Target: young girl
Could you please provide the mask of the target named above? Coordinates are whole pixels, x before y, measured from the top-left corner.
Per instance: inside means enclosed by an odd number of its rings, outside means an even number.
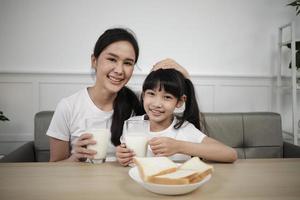
[[[197,156],[207,160],[223,162],[234,162],[237,158],[237,154],[235,150],[207,136],[202,132],[204,128],[204,120],[200,118],[200,114],[192,82],[184,77],[181,73],[173,69],[159,69],[150,73],[145,80],[143,86],[142,100],[146,115],[133,118],[142,120],[149,119],[150,129],[149,135],[150,137],[148,155],[161,156],[167,156],[176,161],[186,160],[193,156]],[[135,154],[131,150],[126,148],[125,144],[121,144],[117,149],[116,157],[121,165],[126,166],[132,162],[132,159]],[[180,116],[175,116],[174,110],[183,106],[185,104],[184,113]]]

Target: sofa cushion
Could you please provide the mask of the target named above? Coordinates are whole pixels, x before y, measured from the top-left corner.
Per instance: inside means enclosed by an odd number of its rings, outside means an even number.
[[[281,118],[279,114],[266,112],[259,113],[204,113],[205,120],[206,120],[208,135],[213,138],[222,142],[223,143],[236,149],[238,154],[238,158],[277,158],[283,156],[283,140],[281,130]],[[35,119],[35,152],[37,161],[45,161],[49,160],[49,139],[46,133],[53,115],[53,111],[44,111],[36,114]]]
[[[46,134],[47,131],[49,126],[54,112],[52,111],[41,111],[43,112],[39,112],[35,115],[34,132],[34,138],[35,138],[34,142],[36,158],[36,161],[42,162],[47,161],[49,161],[50,155],[49,137]]]
[[[243,130],[242,114],[234,113],[204,113],[204,115],[206,122],[208,134],[209,136],[230,146],[236,148],[243,147],[243,139],[244,139],[242,134]]]
[[[207,125],[208,134],[209,136],[218,140],[229,146],[233,147],[237,150],[239,158],[275,158],[282,157],[283,147],[283,142],[281,124],[281,119],[280,115],[276,113],[264,112],[256,112],[252,113],[206,113],[204,114]]]

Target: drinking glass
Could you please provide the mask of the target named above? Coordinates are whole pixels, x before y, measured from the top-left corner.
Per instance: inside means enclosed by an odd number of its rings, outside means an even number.
[[[147,120],[135,120],[133,119],[125,121],[124,126],[123,136],[122,137],[120,142],[125,143],[126,147],[134,151],[135,155],[139,157],[145,157],[147,152],[148,142],[148,136],[149,124]]]
[[[98,152],[94,155],[94,159],[89,160],[93,163],[101,163],[105,162],[107,151],[108,146],[110,137],[110,133],[109,129],[108,120],[102,120],[98,118],[90,118],[86,119],[85,124],[86,132],[92,134],[92,139],[96,141],[96,144],[91,144],[87,146],[87,148],[93,150],[94,150]]]

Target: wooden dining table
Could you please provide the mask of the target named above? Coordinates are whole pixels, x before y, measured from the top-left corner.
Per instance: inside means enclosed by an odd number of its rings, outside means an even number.
[[[187,194],[174,196],[162,195],[153,193],[147,190],[130,178],[128,174],[130,167],[123,167],[115,162],[109,162],[101,164],[81,163],[69,163],[65,162],[53,163],[0,163],[0,199],[3,200],[33,200],[37,199],[41,200],[46,199],[56,200],[63,199],[81,200],[94,199],[124,199],[128,200],[151,199],[198,199],[202,200],[225,199],[270,199],[275,200],[300,199],[300,159],[241,159],[232,164],[216,163],[210,163],[214,166],[214,171],[210,180],[199,188],[192,192]]]

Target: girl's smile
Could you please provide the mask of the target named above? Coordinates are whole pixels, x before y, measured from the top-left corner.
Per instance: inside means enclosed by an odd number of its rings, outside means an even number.
[[[157,127],[162,130],[168,127],[169,127],[173,120],[173,113],[176,107],[180,107],[182,104],[181,100],[179,100],[171,94],[167,92],[162,88],[156,88],[152,90],[150,89],[146,90],[143,94],[143,105],[146,112],[149,118],[150,122],[150,128],[153,132],[153,130],[158,131]]]

